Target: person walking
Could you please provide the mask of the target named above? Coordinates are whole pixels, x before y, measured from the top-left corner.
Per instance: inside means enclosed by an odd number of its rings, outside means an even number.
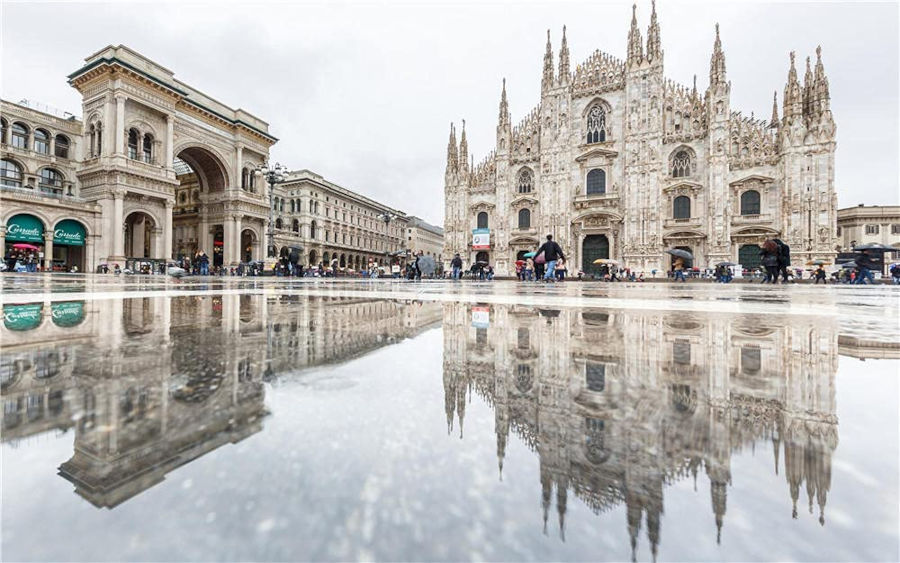
[[[686,279],[684,273],[684,259],[680,257],[676,257],[673,265],[674,277],[674,281],[680,281],[686,284]]]
[[[557,281],[564,281],[567,271],[566,260],[561,258],[558,262],[555,269],[556,277]]]
[[[451,261],[452,279],[456,280],[460,280],[460,273],[463,266],[463,262],[461,258],[459,253],[456,253]]]
[[[826,273],[822,265],[819,265],[814,273],[815,281],[814,283],[817,284],[821,281],[823,284],[827,285]]]
[[[853,284],[874,284],[875,282],[874,275],[872,271],[875,267],[875,265],[867,251],[863,251],[856,260],[858,272]]]
[[[890,269],[891,278],[894,285],[900,285],[900,264],[893,264]]]
[[[200,250],[198,259],[200,268],[200,275],[205,276],[209,275],[209,258],[204,251]]]
[[[766,276],[762,283],[766,283],[777,284],[779,272],[779,259],[777,251],[771,252],[765,251],[762,260],[762,264],[765,269]]]
[[[777,246],[778,268],[781,275],[783,283],[788,283],[789,274],[788,269],[791,263],[790,256],[790,247],[780,239],[776,238],[772,240]]]
[[[559,259],[566,259],[560,247],[553,239],[551,234],[546,235],[546,242],[541,245],[537,252],[536,256],[543,254],[545,263],[545,272],[542,278],[545,281],[555,281],[554,274],[556,264]]]

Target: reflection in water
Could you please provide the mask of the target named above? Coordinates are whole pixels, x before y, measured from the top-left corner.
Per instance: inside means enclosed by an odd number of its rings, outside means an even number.
[[[775,326],[761,318],[627,311],[537,310],[514,306],[479,306],[444,304],[444,396],[448,430],[463,438],[466,404],[474,392],[493,408],[500,478],[511,431],[539,457],[544,529],[555,504],[558,533],[564,540],[567,497],[573,493],[597,513],[625,504],[627,530],[634,551],[643,524],[655,557],[660,540],[660,517],[664,509],[664,488],[682,479],[694,479],[703,471],[710,480],[710,509],[719,541],[726,517],[732,454],[767,442],[772,450],[774,472],[783,472],[795,519],[804,488],[809,512],[825,525],[825,507],[831,483],[831,457],[838,443],[834,380],[837,369],[838,327],[820,319],[793,318],[787,325]]]
[[[266,413],[263,381],[309,367],[344,360],[414,335],[440,321],[440,305],[338,298],[306,298],[225,295],[211,297],[141,298],[93,301],[65,309],[68,320],[80,314],[80,321],[61,323],[55,306],[52,322],[42,317],[40,305],[6,311],[9,320],[2,335],[4,344],[0,367],[4,413],[2,424],[2,442],[15,444],[49,430],[74,430],[74,454],[59,467],[59,474],[75,484],[76,492],[97,507],[114,507],[162,481],[167,473],[228,443],[236,443],[261,430]]]

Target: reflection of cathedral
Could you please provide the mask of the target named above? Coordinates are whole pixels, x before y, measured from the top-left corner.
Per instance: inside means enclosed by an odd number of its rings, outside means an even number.
[[[655,556],[659,542],[664,486],[705,471],[710,481],[711,511],[720,540],[724,522],[731,455],[764,439],[772,443],[775,471],[784,471],[796,518],[801,491],[805,487],[810,514],[816,506],[820,523],[825,524],[824,510],[830,485],[831,456],[838,442],[834,379],[837,368],[837,326],[821,321],[790,319],[787,325],[764,329],[759,319],[634,311],[576,310],[535,310],[528,307],[444,305],[444,382],[447,423],[462,435],[467,399],[474,391],[494,409],[498,464],[501,475],[510,430],[539,456],[545,528],[554,503],[560,535],[564,538],[567,496],[572,492],[598,514],[624,502],[633,550],[643,524]]]
[[[59,467],[59,473],[74,484],[78,493],[96,506],[112,508],[162,481],[169,472],[228,443],[235,443],[261,430],[265,414],[263,381],[300,369],[350,358],[413,335],[440,320],[439,305],[338,298],[312,298],[295,303],[293,297],[270,297],[259,295],[226,295],[209,297],[143,298],[78,302],[78,307],[46,304],[4,306],[4,325],[0,330],[4,348],[0,366],[3,405],[2,440],[13,445],[50,430],[74,431],[74,454]]]

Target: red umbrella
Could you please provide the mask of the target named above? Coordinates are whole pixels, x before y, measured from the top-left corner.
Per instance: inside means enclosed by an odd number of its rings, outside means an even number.
[[[12,245],[13,249],[23,250],[39,250],[39,247],[36,246],[31,244],[23,243],[17,243]]]
[[[218,247],[224,246],[224,245],[223,241],[214,241],[214,246],[220,246]]]

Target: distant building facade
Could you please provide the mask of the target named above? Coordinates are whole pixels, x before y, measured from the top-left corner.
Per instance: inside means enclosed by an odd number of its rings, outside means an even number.
[[[425,256],[429,256],[435,259],[439,264],[443,258],[444,234],[443,228],[432,225],[417,216],[408,217],[406,233],[407,238],[406,247],[413,256],[420,252]]]
[[[598,50],[572,71],[564,28],[557,69],[548,31],[540,101],[517,125],[510,120],[505,79],[500,100],[495,149],[478,164],[470,163],[464,124],[458,144],[455,126],[451,125],[445,177],[445,262],[457,251],[468,261],[488,260],[500,274],[512,274],[515,260],[541,243],[547,233],[553,233],[571,260],[569,270],[594,271],[594,260],[608,257],[636,270],[669,269],[671,257],[664,250],[683,247],[695,255],[695,265],[703,267],[727,260],[751,267],[758,265],[758,244],[770,236],[784,238],[799,261],[835,256],[836,199],[834,185],[835,124],[830,108],[829,86],[819,48],[814,65],[808,57],[802,85],[791,53],[780,113],[776,92],[771,119],[765,120],[733,111],[730,100],[731,85],[726,76],[725,57],[717,26],[706,91],[684,86],[665,78],[659,25],[654,7],[645,43],[633,14],[627,41],[627,58],[623,61]],[[482,235],[478,247],[472,247],[475,229]]]
[[[899,251],[892,253],[894,258],[900,259],[900,206],[868,206],[861,204],[857,206],[841,209],[837,213],[837,235],[841,251],[849,253],[855,245],[870,243],[878,243],[897,247]]]

